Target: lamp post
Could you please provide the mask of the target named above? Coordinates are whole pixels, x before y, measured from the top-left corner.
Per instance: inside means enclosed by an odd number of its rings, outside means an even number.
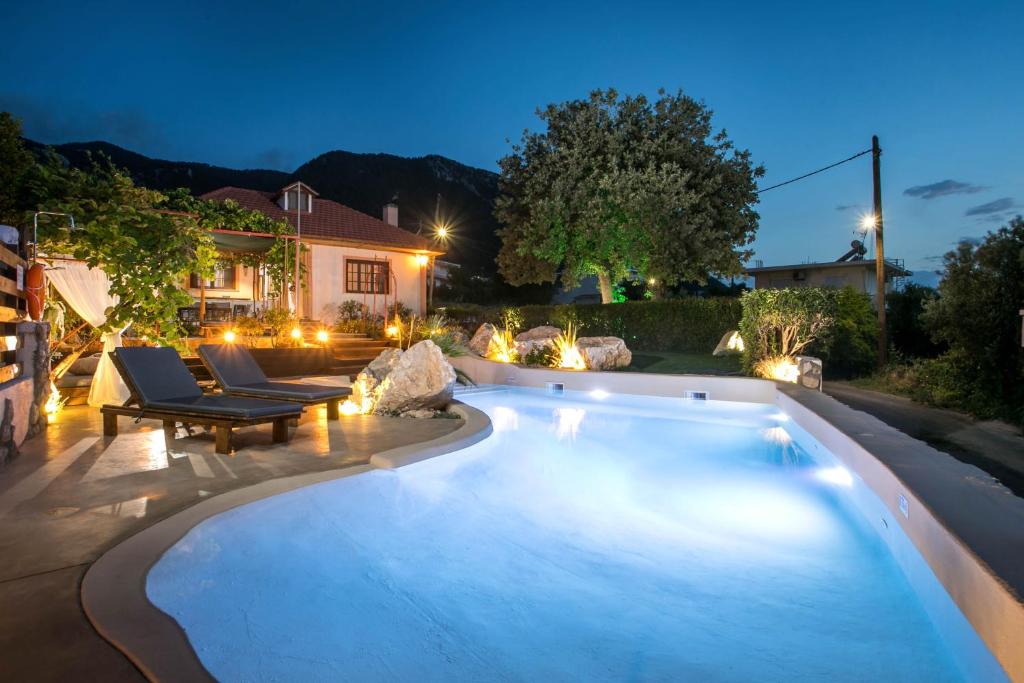
[[[430,256],[430,279],[428,293],[428,309],[433,307],[433,292],[435,287],[436,273],[436,256]],[[444,224],[436,225],[434,238],[435,244],[444,244],[446,243],[450,233],[448,226]]]

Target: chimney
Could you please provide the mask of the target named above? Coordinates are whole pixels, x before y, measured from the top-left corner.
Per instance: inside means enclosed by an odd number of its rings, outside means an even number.
[[[393,201],[384,206],[383,211],[383,220],[384,222],[397,227],[398,225],[398,206]]]

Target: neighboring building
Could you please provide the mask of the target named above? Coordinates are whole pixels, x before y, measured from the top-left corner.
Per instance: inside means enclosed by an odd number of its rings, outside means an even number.
[[[798,287],[827,287],[842,288],[848,286],[857,291],[866,293],[873,296],[876,291],[876,273],[875,260],[858,259],[828,262],[747,268],[744,273],[753,278],[755,289],[778,289]],[[886,292],[890,291],[895,279],[912,275],[911,271],[906,270],[899,262],[886,260],[885,265]]]
[[[451,281],[453,271],[461,268],[460,264],[442,260],[437,258],[434,262],[433,274],[435,287],[443,287],[448,285]]]
[[[217,201],[233,200],[244,208],[259,211],[276,220],[287,220],[294,228],[301,220],[301,243],[310,249],[304,256],[306,277],[299,308],[305,318],[333,319],[337,305],[348,300],[357,300],[378,311],[398,300],[418,315],[426,313],[427,272],[430,259],[443,254],[426,239],[398,227],[398,206],[390,203],[383,208],[383,221],[336,202],[320,198],[314,189],[297,181],[276,192],[266,192],[227,186],[203,195],[203,199]],[[240,306],[266,297],[266,283],[251,269],[239,266],[222,270],[204,286],[207,304]],[[200,284],[195,276],[189,286],[193,295],[198,298]]]

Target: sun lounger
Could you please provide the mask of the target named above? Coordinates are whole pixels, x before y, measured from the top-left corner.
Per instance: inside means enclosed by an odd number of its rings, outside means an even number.
[[[282,399],[308,405],[326,403],[328,419],[339,419],[339,403],[351,393],[351,388],[345,387],[270,381],[245,347],[233,344],[212,345],[199,345],[197,350],[199,357],[226,394],[237,396]]]
[[[233,428],[273,422],[272,438],[275,443],[288,441],[288,421],[299,418],[303,410],[302,405],[294,402],[222,395],[205,395],[176,351],[168,347],[133,347],[116,349],[110,356],[132,394],[124,405],[106,405],[102,407],[104,435],[117,436],[117,416],[158,419],[163,421],[165,431],[173,432],[177,423],[209,425],[216,429],[216,453],[230,454]]]

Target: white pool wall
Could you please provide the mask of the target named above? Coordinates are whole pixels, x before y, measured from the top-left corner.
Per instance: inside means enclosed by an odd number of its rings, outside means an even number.
[[[838,459],[868,487],[884,512],[871,514],[868,501],[860,507],[877,530],[882,513],[890,523],[894,520],[902,534],[913,546],[909,549],[892,534],[881,533],[913,586],[933,614],[944,614],[948,611],[928,587],[931,579],[936,580],[977,634],[1013,680],[1024,680],[1024,606],[963,542],[936,519],[926,504],[887,467],[872,454],[829,422],[789,396],[778,392],[775,403],[798,425]],[[900,510],[900,496],[906,501],[907,515]],[[930,570],[931,577],[924,576],[922,569]],[[942,467],[941,463],[933,462],[929,466]],[[928,567],[921,567],[921,559]]]
[[[991,669],[1001,665],[1004,675],[1015,681],[1024,681],[1024,606],[985,564],[935,517],[927,506],[881,461],[831,423],[792,398],[780,392],[774,382],[755,378],[613,372],[583,372],[523,367],[495,362],[473,356],[451,358],[452,363],[478,383],[543,388],[550,382],[562,383],[567,390],[584,391],[602,390],[612,393],[680,397],[687,391],[706,391],[710,400],[750,402],[776,405],[865,485],[871,495],[862,490],[856,497],[857,507],[888,544],[894,556],[950,645],[963,654],[965,672],[978,680],[988,680],[1000,673]],[[900,495],[906,500],[907,516],[900,511]],[[882,516],[893,526],[882,533]]]

